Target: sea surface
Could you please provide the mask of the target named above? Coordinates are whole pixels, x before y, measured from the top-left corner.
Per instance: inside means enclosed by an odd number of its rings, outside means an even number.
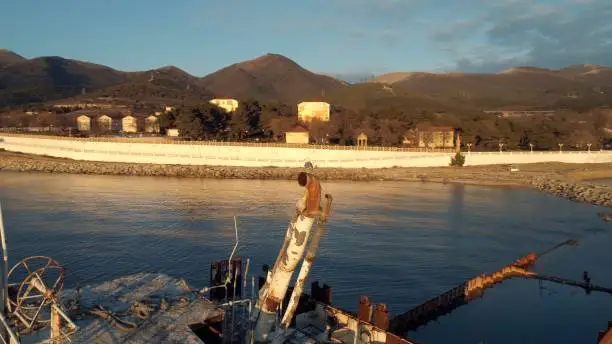
[[[572,202],[529,189],[465,186],[453,184],[380,182],[335,182],[322,185],[334,197],[333,210],[311,277],[333,286],[333,304],[356,311],[359,295],[368,295],[373,302],[388,304],[391,315],[402,313],[480,273],[493,271],[532,251],[539,252],[568,239],[578,239],[578,246],[560,248],[543,256],[536,266],[538,272],[579,280],[586,269],[595,284],[612,287],[611,253],[612,225],[603,222],[597,215],[601,208]],[[67,267],[66,287],[96,283],[141,271],[160,272],[184,278],[196,287],[207,286],[210,261],[228,257],[235,242],[234,215],[239,229],[238,254],[251,259],[251,272],[260,273],[262,264],[273,264],[301,189],[292,181],[212,180],[119,176],[61,175],[2,172],[0,176],[0,193],[8,242],[9,264],[31,255],[49,255]],[[612,318],[612,296],[565,286],[519,279],[507,281],[485,292],[485,296],[407,336],[424,343],[591,343]]]
[[[599,184],[612,185],[612,179],[601,179],[597,180],[595,180],[592,182]]]

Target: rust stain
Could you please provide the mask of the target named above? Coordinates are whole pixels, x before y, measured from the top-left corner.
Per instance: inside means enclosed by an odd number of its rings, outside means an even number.
[[[281,266],[287,266],[288,264],[288,258],[287,251],[285,250],[283,250],[281,254],[280,260],[281,262]]]
[[[321,200],[321,186],[319,182],[314,175],[308,174],[308,178],[305,192],[307,196],[305,213],[304,216],[311,217],[315,217],[320,214],[322,209],[320,204]]]
[[[295,242],[297,246],[302,246],[304,245],[307,232],[305,231],[298,231],[296,228],[293,233],[296,242]]]
[[[280,301],[275,298],[271,296],[269,296],[265,301],[263,306],[262,309],[264,312],[270,313],[275,312],[278,308],[280,304]]]

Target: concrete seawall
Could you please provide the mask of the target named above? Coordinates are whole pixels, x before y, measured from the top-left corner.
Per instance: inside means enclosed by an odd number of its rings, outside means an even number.
[[[430,152],[398,149],[389,147],[385,148],[360,149],[356,147],[337,147],[326,149],[319,149],[303,147],[255,146],[235,144],[230,145],[220,143],[214,144],[203,142],[187,142],[171,143],[159,141],[155,143],[142,143],[135,140],[119,140],[110,138],[106,140],[97,140],[38,136],[0,133],[0,147],[8,151],[87,161],[144,164],[252,167],[302,167],[307,160],[313,162],[317,167],[328,168],[368,168],[413,167],[435,167],[448,166],[453,152]],[[605,163],[612,162],[612,151],[582,152],[482,152],[466,153],[466,166],[508,164],[524,164],[546,162],[579,163]]]

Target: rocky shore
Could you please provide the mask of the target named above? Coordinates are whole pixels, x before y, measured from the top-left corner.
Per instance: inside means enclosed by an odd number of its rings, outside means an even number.
[[[579,202],[602,206],[612,207],[612,186],[589,183],[578,183],[569,181],[557,180],[549,180],[541,178],[538,178],[533,181],[533,186],[538,190],[553,194],[560,197]]]
[[[509,165],[496,165],[461,167],[358,169],[319,168],[315,171],[321,180],[350,181],[409,181],[455,183],[491,186],[532,187],[570,200],[604,206],[612,207],[612,186],[602,185],[584,182],[590,178],[612,178],[612,164],[576,164],[543,163],[537,164],[520,165],[519,171],[511,172]],[[30,155],[0,151],[0,171],[10,171],[56,173],[112,175],[155,176],[192,178],[282,180],[293,180],[301,169],[297,168],[262,168],[174,165],[115,163],[84,161]]]

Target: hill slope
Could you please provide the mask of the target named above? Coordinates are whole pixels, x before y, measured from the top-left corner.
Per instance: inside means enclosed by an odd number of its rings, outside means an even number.
[[[79,94],[84,90],[96,90],[126,81],[129,78],[127,74],[105,66],[57,57],[41,57],[8,65],[0,69],[0,106],[12,105],[45,101],[64,98]]]
[[[419,94],[437,98],[443,102],[455,102],[459,104],[468,104],[477,108],[513,105],[536,106],[571,106],[576,103],[588,103],[596,106],[609,103],[612,92],[612,69],[604,67],[586,69],[574,67],[562,70],[552,70],[529,67],[521,67],[511,68],[495,74],[455,73],[393,73],[379,76],[373,81],[390,85],[396,94]]]
[[[0,49],[0,67],[1,67],[21,62],[27,61],[27,59],[9,50],[5,49]]]
[[[255,59],[234,64],[206,76],[200,80],[199,85],[221,97],[233,97],[241,99],[250,98],[278,101],[292,104],[303,100],[320,97],[327,93],[346,87],[348,84],[331,77],[315,74],[303,68],[293,61],[281,55],[275,54],[268,54]]]
[[[169,66],[144,72],[126,73],[126,79],[124,82],[89,93],[75,97],[75,99],[89,99],[95,97],[109,97],[117,100],[132,101],[137,101],[158,104],[170,104],[178,101],[183,102],[201,102],[212,98],[212,93],[197,85],[199,79],[176,67],[172,66]]]

